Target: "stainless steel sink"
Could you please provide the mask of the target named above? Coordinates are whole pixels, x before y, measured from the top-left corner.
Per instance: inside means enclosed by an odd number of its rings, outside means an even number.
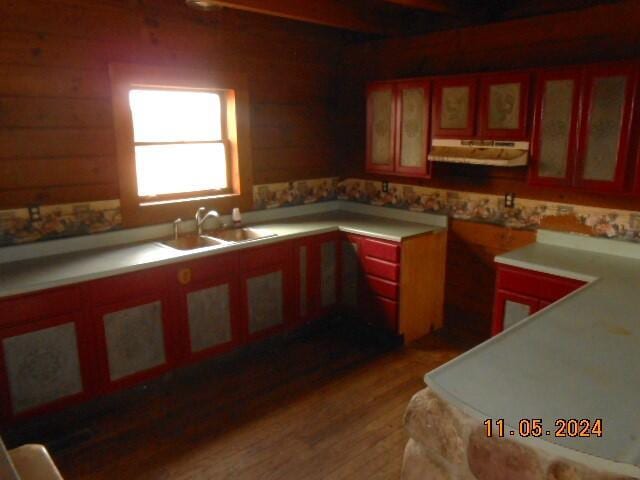
[[[234,228],[232,229],[228,229],[217,231],[211,235],[212,236],[225,242],[232,242],[234,243],[250,241],[274,236],[277,235],[267,230],[252,228]]]
[[[227,243],[220,239],[207,236],[188,235],[190,236],[183,236],[176,239],[161,242],[161,244],[178,250],[191,250],[223,245]]]

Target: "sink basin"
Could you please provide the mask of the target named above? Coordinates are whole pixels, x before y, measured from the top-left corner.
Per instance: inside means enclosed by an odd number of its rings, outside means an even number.
[[[228,242],[242,242],[256,240],[277,235],[264,229],[246,228],[235,228],[231,229],[219,230],[212,235],[216,238]]]
[[[183,236],[176,239],[160,242],[164,245],[179,250],[190,250],[209,247],[217,246],[225,244],[224,240],[207,236],[202,236],[190,235],[188,236]]]

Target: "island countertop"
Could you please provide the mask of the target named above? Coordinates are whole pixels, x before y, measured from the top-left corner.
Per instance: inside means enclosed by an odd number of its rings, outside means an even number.
[[[272,213],[254,214],[251,226],[267,230],[276,236],[248,242],[230,244],[188,251],[176,250],[161,244],[157,239],[102,248],[88,249],[77,252],[46,256],[11,262],[0,263],[0,298],[57,287],[209,256],[316,234],[338,231],[365,235],[381,239],[399,242],[406,238],[441,230],[444,224],[436,225],[405,220],[407,218],[415,220],[424,218],[424,222],[435,216],[418,214],[407,216],[406,212],[396,215],[383,207],[362,207],[355,205],[345,209],[340,202],[331,202],[335,205],[326,205],[323,212],[299,215],[300,209],[290,208],[289,212],[279,212],[277,219],[263,219]],[[397,215],[405,219],[391,218]],[[288,213],[293,216],[281,216]]]
[[[495,258],[498,263],[586,281],[585,286],[425,376],[426,383],[436,393],[468,413],[483,419],[505,419],[505,428],[517,431],[520,419],[543,419],[544,428],[552,433],[539,439],[511,437],[542,449],[549,449],[613,472],[626,475],[640,475],[640,410],[637,403],[640,390],[640,294],[640,246],[617,241],[590,239],[539,231],[538,242]],[[602,438],[558,438],[553,435],[555,419],[603,419],[604,433]]]

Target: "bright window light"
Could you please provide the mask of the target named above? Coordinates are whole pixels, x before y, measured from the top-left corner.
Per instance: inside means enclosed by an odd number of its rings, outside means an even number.
[[[138,195],[143,197],[224,189],[228,187],[227,170],[227,159],[223,137],[221,99],[218,93],[195,91],[148,89],[132,89],[129,94],[133,125]]]

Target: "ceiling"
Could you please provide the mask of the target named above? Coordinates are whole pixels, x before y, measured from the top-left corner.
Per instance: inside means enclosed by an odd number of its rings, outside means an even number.
[[[620,0],[408,0],[184,0],[195,7],[227,8],[247,11],[345,30],[378,37],[407,36],[434,31],[495,22],[510,19],[528,17],[584,8],[598,4],[615,3]]]

